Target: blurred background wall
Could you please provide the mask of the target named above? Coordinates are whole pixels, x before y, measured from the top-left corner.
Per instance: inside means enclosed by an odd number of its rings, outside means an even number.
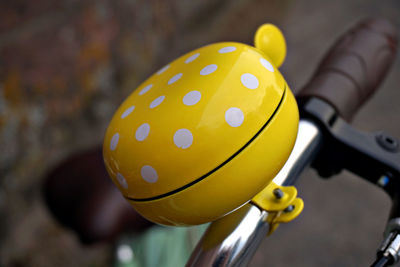
[[[307,80],[321,57],[337,37],[361,18],[378,15],[389,18],[400,31],[400,2],[396,0],[345,0],[329,1],[307,0],[195,0],[187,1],[169,0],[123,0],[119,1],[35,0],[5,0],[0,2],[0,232],[0,262],[2,266],[107,266],[110,257],[108,244],[86,247],[81,245],[74,234],[60,226],[49,214],[43,203],[41,189],[45,175],[51,168],[71,154],[101,144],[106,126],[116,108],[147,76],[174,58],[199,46],[217,41],[236,41],[251,43],[257,26],[266,22],[276,23],[283,31],[288,43],[288,57],[281,70],[294,91],[298,90]],[[391,201],[383,193],[357,178],[347,173],[327,181],[317,178],[313,171],[308,171],[299,184],[299,191],[305,202],[305,210],[299,219],[281,228],[272,238],[265,241],[250,266],[330,266],[365,266],[373,261],[375,250],[381,240]],[[400,60],[397,58],[390,74],[373,100],[368,103],[355,119],[355,126],[365,130],[384,129],[400,138]]]

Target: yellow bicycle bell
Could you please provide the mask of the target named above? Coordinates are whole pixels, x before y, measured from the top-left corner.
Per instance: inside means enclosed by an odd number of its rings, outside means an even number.
[[[105,135],[103,150],[106,167],[112,179],[124,196],[141,215],[156,223],[170,225],[189,225],[200,224],[215,220],[245,204],[268,185],[287,160],[295,141],[298,124],[298,109],[293,95],[284,79],[277,69],[284,60],[286,52],[285,40],[279,29],[269,23],[259,28],[255,36],[255,48],[241,43],[229,42],[211,44],[188,53],[162,68],[145,81],[123,102],[114,115]]]

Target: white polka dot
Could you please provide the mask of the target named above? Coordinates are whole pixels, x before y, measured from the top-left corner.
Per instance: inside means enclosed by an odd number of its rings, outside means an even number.
[[[198,91],[192,91],[188,93],[183,97],[183,102],[184,104],[189,106],[194,105],[200,101],[201,97],[201,93]]]
[[[147,182],[151,183],[155,183],[158,179],[158,175],[155,169],[152,167],[148,165],[146,165],[141,168],[141,175],[143,179]]]
[[[203,68],[200,72],[201,75],[207,75],[212,73],[217,69],[217,65],[216,64],[213,64],[209,65]]]
[[[138,127],[138,128],[135,135],[136,139],[136,140],[141,141],[145,140],[149,134],[150,130],[150,127],[148,123],[145,123]]]
[[[112,138],[110,144],[110,150],[113,151],[116,149],[119,139],[119,133],[115,133]]]
[[[227,53],[232,52],[236,50],[236,47],[232,46],[227,46],[229,47],[225,47],[218,50],[220,51],[217,52],[222,53]]]
[[[168,82],[168,86],[169,85],[177,81],[181,78],[183,74],[181,73],[179,73],[177,74],[171,78]]]
[[[250,89],[255,89],[259,86],[259,82],[257,78],[253,75],[248,73],[246,73],[241,76],[241,81],[244,86]]]
[[[193,141],[193,136],[191,132],[189,130],[185,129],[180,129],[176,131],[173,138],[175,145],[179,148],[185,149],[191,146]]]
[[[234,107],[230,108],[225,112],[225,119],[228,124],[233,127],[237,127],[239,126],[243,123],[244,119],[244,115],[242,111],[238,108]]]
[[[186,65],[187,64],[195,60],[196,58],[197,60],[197,58],[200,54],[201,53],[198,53],[194,54],[188,57],[185,61]]]
[[[265,68],[271,72],[274,72],[274,69],[271,63],[265,59],[264,58],[260,58],[260,62]]]
[[[127,189],[128,187],[127,181],[126,181],[124,177],[121,173],[117,173],[117,176],[116,177],[119,183],[123,188]]]
[[[149,107],[152,109],[156,107],[162,103],[165,98],[164,94],[163,96],[159,96],[159,97],[152,101]]]
[[[135,108],[135,106],[130,106],[132,107],[127,108],[123,113],[121,116],[122,120],[123,119],[129,115]]]
[[[158,71],[157,72],[158,76],[159,75],[165,72],[170,66],[171,65],[167,65],[165,66]]]
[[[142,95],[149,91],[152,87],[154,85],[150,84],[146,86],[139,92],[139,95]]]

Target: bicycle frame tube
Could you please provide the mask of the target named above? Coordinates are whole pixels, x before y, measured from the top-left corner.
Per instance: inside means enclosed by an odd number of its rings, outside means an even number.
[[[246,266],[249,262],[261,242],[269,230],[269,225],[266,221],[268,213],[249,203],[247,203],[236,211],[212,223],[207,230],[193,252],[186,266],[194,267],[197,266],[211,266],[215,267]],[[301,173],[312,161],[322,144],[322,137],[321,133],[315,124],[308,120],[301,119],[299,123],[298,133],[295,145],[287,161],[284,166],[273,180],[277,185],[293,185]]]

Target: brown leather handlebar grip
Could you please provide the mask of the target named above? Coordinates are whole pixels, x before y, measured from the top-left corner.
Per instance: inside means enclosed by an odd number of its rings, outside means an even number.
[[[397,36],[396,29],[387,20],[381,19],[367,19],[358,24],[343,35],[338,40],[321,61],[316,71],[313,76],[303,89],[298,94],[299,98],[318,97],[330,103],[345,120],[350,121],[355,114],[377,89],[395,58],[397,47]]]

